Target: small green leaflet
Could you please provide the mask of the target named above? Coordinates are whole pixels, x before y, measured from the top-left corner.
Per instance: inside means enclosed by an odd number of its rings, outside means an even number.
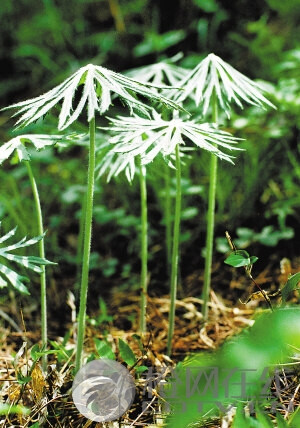
[[[95,338],[94,341],[96,348],[98,354],[100,358],[107,358],[111,360],[115,360],[115,355],[112,349],[108,343],[106,341]]]
[[[22,373],[18,372],[17,375],[17,382],[22,385],[26,385],[28,383],[32,380],[32,377],[30,376],[23,376]]]
[[[13,405],[6,403],[0,403],[0,415],[19,414],[25,415],[30,413],[30,409],[27,408],[21,405]]]
[[[119,337],[119,342],[118,342],[120,354],[121,358],[125,361],[128,366],[132,366],[136,364],[137,360],[132,350],[128,344],[120,338]]]
[[[292,415],[290,419],[289,424],[290,428],[295,428],[300,426],[300,407],[297,408],[297,409]]]
[[[234,253],[230,254],[230,256],[225,259],[224,263],[234,267],[239,267],[250,266],[254,264],[258,259],[258,257],[254,256],[250,256],[248,252],[244,250],[236,250]]]
[[[286,284],[282,289],[281,291],[282,299],[284,303],[286,302],[289,295],[292,291],[299,289],[298,286],[298,285],[300,281],[300,272],[298,272],[290,277]]]
[[[240,402],[237,407],[235,416],[232,424],[232,428],[248,428],[249,426],[249,425],[246,419],[242,401]]]
[[[288,423],[283,417],[280,413],[277,413],[276,417],[277,427],[280,428],[288,428],[290,425],[291,427],[293,426],[288,424]]]

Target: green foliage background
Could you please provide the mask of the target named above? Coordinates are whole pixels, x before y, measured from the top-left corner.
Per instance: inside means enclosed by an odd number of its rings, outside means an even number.
[[[118,71],[153,63],[182,51],[183,57],[179,63],[184,67],[194,67],[208,52],[214,52],[250,78],[265,80],[271,101],[278,106],[278,111],[260,111],[256,107],[234,112],[231,122],[221,117],[224,128],[247,140],[241,145],[247,150],[238,156],[235,167],[222,164],[219,170],[219,185],[217,193],[216,234],[222,237],[227,229],[234,235],[237,227],[249,228],[246,241],[266,264],[271,253],[277,253],[277,263],[282,256],[293,258],[299,255],[297,251],[300,233],[299,222],[299,177],[299,125],[300,5],[297,0],[286,2],[279,0],[242,0],[234,2],[227,0],[173,0],[171,9],[167,2],[156,0],[18,0],[18,2],[2,1],[0,7],[0,86],[1,106],[39,95],[57,84],[81,66],[91,62]],[[33,154],[33,167],[39,179],[47,233],[48,259],[60,262],[55,274],[61,277],[75,278],[74,265],[76,257],[78,222],[83,191],[83,167],[87,162],[83,150],[74,147],[57,155],[51,150]],[[130,185],[121,177],[116,183],[97,182],[95,206],[95,223],[91,281],[96,284],[101,280],[111,286],[113,279],[121,278],[123,287],[134,285],[139,266],[138,248],[139,214],[138,182]],[[206,154],[198,154],[187,162],[183,172],[184,219],[182,229],[182,260],[182,277],[203,266],[203,261],[198,249],[204,243],[205,215],[207,203],[208,161]],[[23,167],[12,163],[1,169],[0,217],[6,230],[19,223],[19,234],[35,235],[35,226],[32,220],[32,204],[30,190]],[[161,293],[166,276],[162,210],[163,200],[162,186],[163,178],[154,164],[149,174],[150,269],[152,273],[152,291],[159,284],[157,291]],[[0,137],[3,142],[10,138],[13,124],[7,112],[1,113]],[[44,125],[31,126],[28,132],[51,132],[51,116]],[[78,124],[74,131],[86,132],[85,125]],[[263,243],[270,246],[261,248]]]

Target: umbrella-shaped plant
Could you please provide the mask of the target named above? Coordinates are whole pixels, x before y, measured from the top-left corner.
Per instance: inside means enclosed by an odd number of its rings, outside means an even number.
[[[111,139],[111,143],[116,144],[115,150],[123,153],[127,153],[134,157],[139,156],[143,165],[153,161],[158,154],[162,154],[166,159],[171,156],[175,156],[176,179],[176,190],[175,213],[173,235],[171,277],[169,325],[167,344],[167,354],[171,353],[175,314],[175,306],[177,291],[179,256],[179,241],[181,209],[181,164],[180,147],[188,142],[195,144],[199,148],[209,151],[213,155],[227,161],[232,162],[232,156],[225,153],[220,149],[227,149],[231,150],[236,149],[235,145],[238,139],[235,138],[230,134],[214,128],[206,124],[199,125],[191,121],[185,121],[179,118],[168,121],[163,120],[160,116],[154,113],[154,119],[150,120],[141,118],[136,116],[131,118],[119,117],[115,119],[110,119],[111,123],[111,129],[116,135]]]
[[[15,115],[21,115],[16,124],[20,126],[26,126],[42,117],[55,106],[61,103],[61,109],[59,113],[58,129],[63,130],[75,122],[86,106],[89,126],[89,161],[87,177],[86,206],[84,211],[85,219],[83,251],[79,314],[75,370],[78,371],[82,363],[83,346],[85,329],[86,310],[91,240],[94,185],[95,165],[95,119],[96,113],[102,114],[106,112],[112,103],[112,94],[118,96],[129,108],[131,113],[135,108],[147,116],[150,106],[144,103],[137,95],[162,103],[168,107],[178,109],[178,104],[166,98],[155,91],[151,90],[151,85],[142,83],[100,66],[90,64],[81,68],[59,85],[41,96],[6,107],[17,109]]]
[[[180,93],[173,92],[172,98],[178,102],[183,103],[186,98],[190,97],[194,100],[195,104],[201,108],[200,112],[203,117],[210,116],[212,123],[218,124],[219,109],[226,113],[227,117],[230,117],[231,105],[233,102],[243,109],[243,103],[261,107],[276,107],[262,94],[263,90],[258,84],[239,72],[230,65],[217,56],[211,53],[190,72],[179,85],[185,89]],[[211,278],[211,271],[213,247],[214,229],[215,204],[217,181],[217,166],[218,160],[216,156],[211,156],[210,171],[210,183],[208,205],[206,245],[204,281],[202,294],[203,302],[202,312],[205,320],[207,317],[207,304],[209,297]]]
[[[0,165],[6,160],[10,158],[12,155],[16,154],[18,161],[24,161],[26,166],[28,175],[32,190],[34,201],[36,214],[37,230],[39,236],[44,236],[43,218],[38,189],[36,182],[30,163],[30,153],[25,145],[32,144],[36,150],[40,150],[52,145],[55,145],[61,138],[61,136],[38,134],[34,135],[30,134],[24,134],[13,138],[0,147]],[[45,263],[39,268],[40,276],[40,288],[41,310],[41,327],[42,345],[44,349],[47,345],[47,307],[46,284],[46,274]],[[45,259],[44,239],[37,240],[39,247],[39,255],[41,260]],[[43,357],[43,368],[46,369],[46,354]]]
[[[140,249],[141,269],[140,279],[141,289],[140,314],[139,327],[142,333],[146,333],[146,317],[147,297],[148,275],[148,230],[147,205],[146,167],[142,163],[141,156],[136,158],[127,153],[118,152],[110,143],[109,148],[105,155],[101,155],[102,150],[108,147],[104,144],[105,147],[101,146],[99,151],[101,158],[96,168],[99,177],[107,174],[107,182],[113,177],[117,177],[123,170],[128,181],[131,183],[137,171],[139,176],[140,192],[141,220],[141,245]]]
[[[129,70],[126,75],[136,78],[140,81],[155,84],[160,86],[169,85],[176,87],[180,86],[179,82],[183,80],[188,73],[189,70],[178,66],[174,63],[182,57],[180,53],[167,60],[163,60],[153,64]],[[171,203],[171,193],[170,189],[171,185],[170,168],[164,163],[165,168],[163,170],[165,184],[164,199],[164,218],[166,242],[166,252],[168,268],[170,267],[171,263],[172,227],[171,212],[172,208]],[[164,119],[168,119],[172,117],[172,113],[169,109],[165,109],[161,112]],[[165,90],[165,95],[167,96],[169,90]]]

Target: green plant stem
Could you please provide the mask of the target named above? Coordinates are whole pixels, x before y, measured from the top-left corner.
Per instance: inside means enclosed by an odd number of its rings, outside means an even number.
[[[141,209],[141,296],[140,319],[140,330],[142,333],[146,333],[146,320],[147,298],[147,293],[148,271],[147,267],[148,259],[148,236],[147,213],[147,191],[146,184],[145,167],[142,166],[140,161],[140,187]]]
[[[164,194],[165,200],[164,208],[165,212],[165,222],[166,244],[166,251],[168,271],[168,273],[170,268],[171,262],[172,243],[171,232],[172,223],[171,214],[171,198],[170,187],[171,183],[170,176],[170,169],[166,164],[165,167],[165,196]]]
[[[40,275],[40,288],[41,310],[41,328],[42,346],[44,350],[46,350],[47,344],[47,307],[46,284],[46,269],[43,265],[39,267],[41,267],[42,271]],[[38,229],[38,234],[43,236],[44,232],[42,212],[38,190],[31,166],[29,161],[25,161],[29,178],[31,185],[34,198]],[[41,239],[38,244],[39,246],[39,255],[43,260],[45,257],[44,239]],[[43,355],[42,360],[42,367],[46,372],[47,366],[47,355]]]
[[[95,117],[89,123],[90,142],[87,189],[86,199],[85,222],[83,248],[82,271],[81,281],[79,314],[76,353],[75,370],[76,374],[81,367],[83,356],[83,349],[85,330],[87,296],[88,289],[89,269],[92,228],[93,207],[94,187],[95,163]]]
[[[172,258],[171,273],[170,307],[169,318],[169,322],[167,344],[167,355],[170,355],[172,350],[172,340],[174,331],[175,315],[175,309],[177,292],[178,274],[179,252],[180,219],[181,215],[181,165],[180,160],[179,143],[176,146],[176,189],[175,212],[173,238]]]
[[[81,264],[83,249],[84,232],[85,226],[85,220],[86,198],[86,192],[83,196],[80,216],[79,227],[78,241],[76,259],[76,281],[75,290],[76,298],[78,297],[79,293],[80,286],[81,270]]]
[[[205,259],[204,282],[202,294],[202,298],[203,302],[202,311],[203,319],[207,321],[208,313],[208,303],[210,290],[211,278],[212,257],[213,251],[214,231],[215,209],[216,190],[217,182],[217,170],[218,160],[217,156],[211,154],[210,169],[210,182],[209,189],[208,210],[207,219],[206,250]],[[213,108],[213,122],[217,124],[218,120],[218,107],[216,98],[216,94],[214,94],[212,106]]]
[[[123,18],[118,0],[108,0],[109,5],[111,13],[113,17],[115,23],[115,27],[117,31],[117,32],[124,33],[126,30],[125,23]]]

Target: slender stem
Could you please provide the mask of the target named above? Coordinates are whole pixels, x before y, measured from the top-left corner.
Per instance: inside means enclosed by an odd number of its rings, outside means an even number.
[[[126,31],[125,23],[123,18],[118,0],[108,0],[111,13],[114,19],[115,25],[116,31],[122,33]]]
[[[86,192],[82,198],[82,202],[80,216],[79,228],[78,241],[76,259],[76,279],[75,290],[76,298],[78,297],[79,293],[80,286],[81,270],[81,264],[83,249],[84,230],[85,226],[85,220],[86,198]]]
[[[218,157],[211,153],[210,170],[210,177],[209,194],[208,205],[207,224],[206,247],[205,263],[204,278],[204,282],[202,294],[203,304],[202,308],[202,312],[204,320],[206,320],[208,316],[208,303],[210,290],[211,278],[212,255],[213,253],[214,229],[215,209],[216,190],[217,182],[217,173]],[[218,120],[218,107],[215,93],[214,95],[212,104],[213,110],[213,122],[217,124]]]
[[[85,215],[85,224],[83,248],[82,273],[81,282],[79,316],[78,323],[77,346],[76,350],[75,373],[79,370],[82,364],[83,355],[83,349],[85,330],[87,296],[88,289],[89,269],[90,252],[91,244],[92,226],[93,206],[94,186],[95,164],[95,117],[89,122],[90,141],[88,174],[87,189]]]
[[[170,169],[166,164],[165,166],[165,202],[164,206],[165,212],[165,220],[166,242],[166,250],[167,260],[168,272],[169,274],[169,270],[171,263],[172,242],[171,231],[172,224],[171,215],[171,201],[170,182],[171,184],[170,175]]]
[[[46,270],[44,265],[40,266],[42,271],[40,275],[40,282],[41,316],[41,328],[42,346],[44,350],[46,350],[47,344],[47,308],[46,285]],[[44,231],[42,213],[39,195],[38,190],[31,166],[29,161],[25,161],[29,178],[31,185],[34,198],[38,229],[38,234],[43,235]],[[39,244],[39,256],[44,259],[45,257],[44,239],[41,239],[38,244]],[[47,355],[43,355],[42,360],[42,367],[46,372],[47,366]]]
[[[167,343],[167,355],[170,355],[172,350],[172,340],[174,331],[175,315],[175,308],[177,292],[178,273],[179,253],[179,242],[180,228],[181,206],[181,168],[179,148],[179,143],[176,146],[176,190],[175,213],[174,223],[173,240],[172,258],[171,275],[171,287],[170,304],[169,323]]]
[[[254,284],[258,289],[264,298],[272,312],[273,312],[273,308],[270,300],[266,293],[254,279],[251,274],[252,273],[248,273],[248,276]]]
[[[147,290],[148,272],[147,268],[148,256],[148,241],[147,208],[147,193],[145,171],[145,167],[142,166],[140,161],[140,187],[141,209],[141,296],[140,319],[140,331],[145,334],[146,330],[146,318],[147,296]]]

